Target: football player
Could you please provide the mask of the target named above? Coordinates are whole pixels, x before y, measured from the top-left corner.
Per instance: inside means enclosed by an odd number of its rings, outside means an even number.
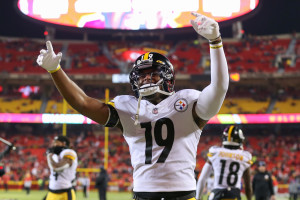
[[[16,148],[13,144],[6,140],[0,137],[0,141],[7,145],[4,151],[0,153],[0,177],[2,177],[5,173],[5,166],[1,161],[3,158],[9,154],[11,150],[16,150]]]
[[[236,126],[232,126],[226,127],[223,133],[222,142],[222,147],[212,146],[209,150],[208,159],[203,168],[199,177],[197,184],[196,199],[201,199],[202,193],[207,179],[209,174],[214,173],[214,184],[213,189],[210,194],[208,198],[209,200],[213,200],[232,199],[241,200],[240,189],[241,191],[241,180],[243,176],[244,181],[245,191],[247,200],[251,200],[252,192],[251,184],[250,179],[250,169],[252,162],[252,155],[247,151],[243,150],[243,142],[245,138],[241,129]]]
[[[76,152],[69,148],[70,143],[68,138],[64,136],[56,136],[53,141],[52,146],[47,152],[47,161],[51,172],[49,180],[49,190],[45,199],[46,200],[76,200],[76,198],[72,183],[72,182],[76,177],[76,171],[78,163],[77,156]]]
[[[134,199],[138,200],[149,199],[172,199],[183,200],[195,198],[196,182],[194,175],[196,160],[197,147],[202,130],[209,119],[218,113],[227,92],[229,81],[227,61],[225,57],[218,23],[214,20],[197,13],[192,13],[196,18],[190,22],[197,33],[209,40],[211,63],[211,83],[202,92],[190,89],[181,90],[175,93],[174,87],[175,81],[175,73],[172,65],[166,57],[156,52],[148,52],[138,57],[133,66],[129,79],[136,96],[125,95],[115,97],[112,103],[106,104],[85,94],[64,72],[59,64],[61,59],[62,53],[55,54],[50,41],[46,42],[47,50],[41,50],[37,63],[49,72],[57,88],[70,105],[82,114],[99,123],[108,127],[120,127],[129,146],[132,165],[134,169],[133,176],[133,183]]]

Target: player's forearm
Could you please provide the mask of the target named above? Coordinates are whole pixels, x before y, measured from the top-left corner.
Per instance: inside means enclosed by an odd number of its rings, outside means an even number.
[[[252,194],[251,176],[251,172],[250,167],[248,168],[244,171],[243,176],[245,187],[245,191],[247,199],[247,200],[251,200]]]
[[[52,154],[48,154],[47,157],[48,166],[55,171],[61,171],[71,166],[69,163],[64,160],[63,160],[60,162],[55,162],[52,157]]]
[[[210,48],[211,68],[211,85],[221,92],[222,90],[225,95],[227,91],[229,84],[229,80],[228,67],[224,51],[222,46],[222,42],[219,43],[214,45],[210,44]]]
[[[247,200],[251,200],[252,196],[252,191],[251,186],[247,186],[249,187],[245,187],[245,192],[247,199]]]
[[[246,193],[246,196],[247,200],[251,200],[252,198],[252,193],[251,195]]]
[[[86,100],[87,96],[79,86],[74,83],[66,74],[62,69],[61,69],[56,72],[51,74],[51,76],[56,86],[60,93],[73,108],[80,112],[83,110],[84,110],[85,98]]]
[[[199,96],[197,103],[196,111],[199,117],[205,120],[209,120],[212,117],[218,113],[222,105],[227,92],[229,83],[229,79],[227,63],[224,52],[222,47],[215,49],[211,49],[211,84],[205,88]]]
[[[11,148],[10,146],[7,146],[5,150],[1,153],[0,154],[0,160],[6,155],[10,152]]]
[[[53,169],[52,162],[53,158],[52,160],[52,154],[50,153],[51,154],[47,154],[47,163],[50,169]]]

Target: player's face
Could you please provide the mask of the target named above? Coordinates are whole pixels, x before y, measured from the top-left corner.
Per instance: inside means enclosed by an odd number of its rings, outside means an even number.
[[[144,69],[143,71],[142,69],[139,75],[139,86],[141,86],[147,84],[154,83],[154,84],[158,82],[160,79],[160,77],[158,71],[155,69]]]
[[[264,166],[259,166],[258,169],[260,172],[265,172],[266,171],[266,167]]]

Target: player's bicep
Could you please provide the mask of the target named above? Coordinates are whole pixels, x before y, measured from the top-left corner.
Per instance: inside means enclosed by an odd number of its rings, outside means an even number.
[[[204,120],[200,118],[197,114],[195,110],[195,108],[197,104],[197,103],[196,101],[193,105],[192,113],[194,121],[201,130],[202,130],[208,121],[209,120]]]
[[[243,177],[245,184],[250,184],[251,180],[251,172],[250,167],[246,169],[243,174]]]
[[[87,117],[100,124],[103,125],[107,122],[109,115],[109,110],[108,105],[104,103],[99,100],[95,99],[96,98],[87,97],[86,101],[85,99],[85,104],[81,111],[78,111]]]

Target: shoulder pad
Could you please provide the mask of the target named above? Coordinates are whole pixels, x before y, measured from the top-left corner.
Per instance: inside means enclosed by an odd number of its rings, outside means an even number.
[[[62,154],[62,157],[64,157],[68,158],[72,160],[75,160],[77,157],[77,155],[75,151],[71,149],[66,149],[64,150],[63,150],[61,154]]]
[[[209,157],[213,157],[217,152],[220,147],[216,146],[213,146],[209,148],[209,151],[207,155]]]
[[[243,153],[243,155],[247,158],[245,159],[246,161],[247,162],[251,165],[253,164],[252,159],[252,154],[249,152],[244,150]]]

